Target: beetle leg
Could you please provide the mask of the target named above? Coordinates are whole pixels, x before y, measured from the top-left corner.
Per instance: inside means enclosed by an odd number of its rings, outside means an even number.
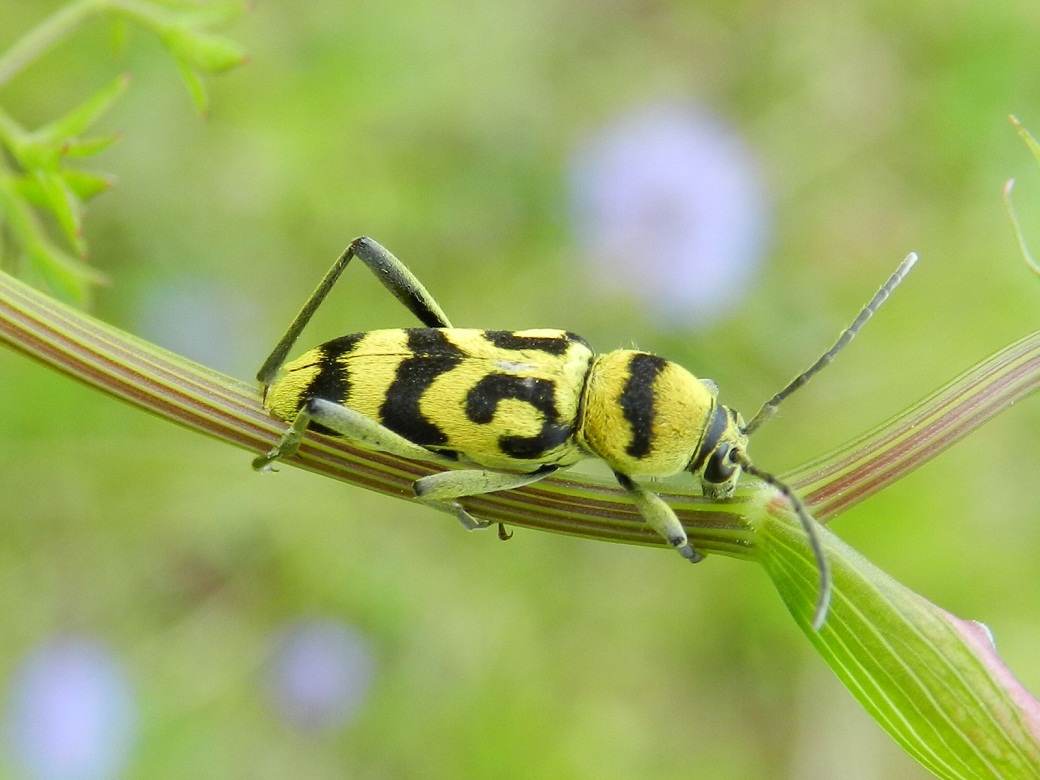
[[[257,377],[262,387],[266,388],[273,380],[295,342],[353,257],[359,258],[392,294],[429,328],[451,328],[450,322],[435,300],[409,269],[390,252],[372,239],[362,236],[354,240],[338,258],[301,309],[258,372]]]
[[[278,444],[266,454],[255,459],[252,466],[258,470],[269,470],[271,462],[295,454],[308,424],[313,421],[334,431],[350,441],[366,448],[385,452],[415,460],[449,463],[454,462],[451,458],[427,449],[408,440],[375,421],[348,407],[318,398],[308,400],[300,410]]]
[[[437,473],[418,479],[413,485],[418,500],[433,507],[455,514],[467,530],[487,527],[493,523],[475,520],[453,499],[518,488],[541,480],[558,470],[559,466],[549,465],[530,473],[519,474],[478,469],[454,470]]]
[[[693,563],[699,562],[704,556],[691,548],[686,532],[672,509],[660,496],[640,486],[630,477],[618,472],[614,472],[619,483],[629,494],[646,523],[661,536],[686,559]]]

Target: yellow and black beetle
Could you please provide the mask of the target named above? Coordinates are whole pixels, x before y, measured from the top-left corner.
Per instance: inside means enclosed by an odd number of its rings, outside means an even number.
[[[274,450],[254,460],[254,468],[267,471],[275,460],[294,454],[306,429],[346,438],[362,446],[409,458],[472,467],[440,472],[414,482],[417,500],[455,515],[468,530],[490,525],[474,519],[456,499],[529,485],[586,457],[605,460],[648,524],[689,561],[700,561],[673,509],[656,494],[638,483],[636,478],[662,478],[686,471],[699,478],[705,495],[717,498],[731,497],[742,471],[755,475],[783,493],[792,504],[814,550],[821,579],[813,626],[822,625],[830,598],[829,569],[811,517],[800,498],[783,482],[754,466],[747,456],[748,435],[773,414],[779,403],[825,365],[849,341],[911,268],[917,256],[908,257],[827,353],[768,402],[750,423],[717,400],[717,387],[709,380],[699,380],[676,363],[642,351],[618,350],[597,355],[581,337],[567,331],[544,329],[505,331],[454,328],[430,294],[398,258],[370,238],[355,238],[328,272],[257,374],[269,413],[292,424]],[[426,327],[361,332],[331,340],[285,364],[285,356],[353,256],[359,258],[400,302],[412,311]]]

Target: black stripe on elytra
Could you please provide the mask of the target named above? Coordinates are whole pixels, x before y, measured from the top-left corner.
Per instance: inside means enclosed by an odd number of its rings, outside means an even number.
[[[342,405],[348,395],[350,385],[346,368],[339,358],[352,352],[364,334],[356,333],[337,338],[318,347],[319,358],[317,362],[318,370],[304,392],[299,395],[298,409],[311,399],[318,398]],[[308,427],[312,430],[323,434],[337,436],[341,434],[315,422],[311,422]]]
[[[650,452],[653,442],[653,423],[656,412],[654,383],[667,364],[665,358],[645,353],[635,353],[629,363],[629,374],[619,398],[619,402],[623,415],[628,422],[632,432],[632,439],[626,450],[626,454],[635,458],[646,457]]]
[[[443,445],[448,440],[444,432],[422,414],[420,407],[421,398],[438,377],[459,365],[466,355],[445,338],[443,331],[434,329],[408,329],[407,333],[407,347],[413,355],[402,360],[388,389],[380,411],[380,422],[388,428],[416,444],[429,447]]]
[[[555,402],[555,383],[546,379],[503,374],[488,374],[481,378],[467,394],[465,411],[468,418],[476,424],[487,424],[491,422],[501,400],[514,399],[527,403],[543,415],[542,429],[533,436],[501,436],[498,443],[501,451],[509,457],[520,459],[538,459],[548,452],[566,442],[573,434],[573,427],[560,422]]]
[[[492,330],[484,330],[483,335],[486,340],[497,348],[511,350],[536,350],[559,356],[564,355],[574,342],[587,346],[587,342],[579,336],[569,332],[564,333],[558,336],[536,336],[520,335],[514,331]]]
[[[697,452],[686,469],[695,474],[701,472],[708,458],[717,448],[722,435],[726,429],[730,419],[727,408],[716,402],[713,408],[710,420],[707,425],[707,429],[702,439]]]

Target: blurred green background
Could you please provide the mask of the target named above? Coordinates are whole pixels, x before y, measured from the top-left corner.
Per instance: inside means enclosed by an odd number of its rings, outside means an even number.
[[[357,234],[373,235],[409,264],[459,326],[570,328],[603,350],[636,343],[717,380],[728,403],[748,414],[822,351],[908,250],[922,254],[918,269],[845,354],[755,437],[756,462],[780,473],[874,426],[1035,326],[1040,284],[1022,265],[999,195],[1005,179],[1017,176],[1016,204],[1035,247],[1040,247],[1040,174],[1005,117],[1012,112],[1040,132],[1040,6],[1033,0],[998,3],[852,2],[350,2],[262,3],[227,33],[249,50],[250,64],[211,81],[212,115],[198,119],[172,63],[152,36],[135,32],[122,55],[113,55],[108,24],[92,24],[0,92],[4,109],[30,128],[54,118],[125,69],[134,82],[105,124],[125,137],[91,164],[118,175],[119,187],[92,203],[87,226],[93,262],[112,278],[94,307],[100,317],[248,380],[333,257]],[[143,415],[8,352],[0,352],[0,687],[7,738],[0,777],[34,776],[11,756],[33,692],[26,669],[70,645],[101,661],[93,696],[122,712],[124,776],[145,778],[417,777],[618,778],[926,778],[864,712],[812,651],[756,568],[715,556],[693,570],[671,553],[518,531],[511,542],[464,533],[447,517],[288,468],[266,478],[249,470],[249,455]],[[761,231],[752,269],[726,312],[697,326],[661,319],[649,299],[606,288],[574,202],[574,162],[606,126],[660,104],[714,117],[751,153],[765,206],[747,228]],[[1040,693],[1040,509],[1036,500],[1040,400],[1013,409],[943,456],[838,520],[831,527],[892,575],[957,615],[987,622],[1007,663],[1030,689]],[[305,340],[412,321],[369,277],[353,267]],[[304,695],[283,690],[302,629],[332,681]],[[0,0],[0,46],[7,46],[60,2]],[[628,256],[651,277],[654,257]],[[715,229],[710,213],[695,230]]]

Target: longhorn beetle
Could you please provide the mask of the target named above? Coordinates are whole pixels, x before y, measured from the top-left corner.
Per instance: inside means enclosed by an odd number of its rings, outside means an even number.
[[[670,505],[636,479],[666,477],[686,470],[700,479],[705,496],[724,499],[732,495],[742,470],[773,487],[789,500],[812,546],[820,576],[813,625],[818,630],[826,617],[831,591],[830,572],[814,522],[802,500],[784,482],[754,465],[747,454],[748,436],[775,413],[779,404],[825,366],[848,343],[906,275],[918,258],[908,256],[828,351],[765,404],[750,422],[717,400],[718,388],[709,380],[699,380],[677,364],[646,352],[624,349],[597,355],[579,335],[553,328],[510,331],[455,328],[418,279],[386,249],[367,237],[358,237],[343,251],[257,373],[266,407],[274,417],[292,423],[276,446],[253,462],[254,469],[268,471],[274,461],[295,454],[307,429],[345,438],[358,445],[412,459],[470,467],[431,474],[413,482],[414,494],[420,502],[453,515],[469,530],[490,526],[472,517],[457,499],[529,485],[586,457],[605,460],[647,524],[692,563],[701,560]],[[359,258],[391,293],[426,325],[422,328],[374,330],[335,338],[285,364],[287,353],[353,257]]]

